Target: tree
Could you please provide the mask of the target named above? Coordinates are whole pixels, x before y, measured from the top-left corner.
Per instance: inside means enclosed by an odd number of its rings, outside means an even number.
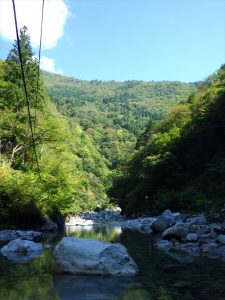
[[[19,40],[22,58],[22,63],[28,92],[28,96],[30,103],[30,107],[41,109],[43,106],[43,101],[46,95],[45,95],[41,78],[40,78],[38,82],[39,90],[37,100],[36,98],[38,74],[38,63],[36,58],[34,58],[34,53],[32,49],[30,41],[30,37],[27,31],[27,27],[25,25],[20,31],[19,36]],[[12,106],[14,106],[14,110],[18,111],[23,108],[26,104],[23,89],[23,84],[22,80],[21,69],[18,46],[17,41],[14,41],[13,47],[10,51],[6,61],[5,69],[5,73],[3,79],[9,83],[15,84],[13,92],[14,94],[18,94],[16,98],[9,94],[8,101],[13,101]],[[8,92],[11,90],[7,88]]]
[[[0,106],[2,119],[1,122],[1,132],[0,137],[2,141],[2,151],[6,153],[10,158],[10,162],[14,167],[18,168],[27,162],[32,162],[33,151],[32,146],[31,130],[28,115],[23,83],[21,73],[21,67],[17,41],[15,41],[5,63],[0,65],[1,72],[0,85]],[[34,56],[30,42],[30,37],[25,26],[20,30],[19,39],[22,57],[22,61],[30,106],[31,120],[37,124],[37,118],[38,114],[37,109],[43,111],[45,95],[42,80],[38,80],[38,64]],[[37,95],[37,83],[39,87],[39,91]]]

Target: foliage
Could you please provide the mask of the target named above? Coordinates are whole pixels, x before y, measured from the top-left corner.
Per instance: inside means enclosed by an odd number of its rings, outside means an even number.
[[[42,219],[40,212],[48,214],[56,207],[63,213],[92,209],[109,205],[104,186],[107,182],[108,169],[104,160],[94,146],[91,140],[78,124],[60,115],[49,99],[43,85],[42,76],[39,81],[39,92],[36,98],[38,65],[33,55],[27,30],[24,26],[20,31],[20,40],[26,81],[30,106],[31,118],[40,173],[41,178],[38,178],[38,168],[35,158],[32,139],[20,70],[20,64],[18,54],[17,44],[15,43],[6,61],[0,63],[0,193],[0,215],[1,225],[9,223],[22,227],[40,223]]]
[[[166,208],[179,209],[188,211],[209,210],[221,207],[224,203],[225,190],[224,187],[225,178],[224,165],[225,159],[224,155],[225,145],[225,108],[224,104],[225,96],[225,66],[223,65],[213,77],[204,84],[201,84],[197,93],[189,98],[188,102],[179,105],[173,108],[166,118],[157,124],[150,124],[145,131],[139,138],[137,143],[136,150],[131,159],[121,168],[120,175],[114,177],[112,186],[108,193],[120,202],[125,212],[129,214],[140,211],[145,211],[151,209],[152,212],[158,212]]]
[[[115,169],[129,153],[133,151],[136,140],[140,133],[145,129],[146,125],[150,120],[155,121],[161,120],[165,116],[169,109],[177,103],[187,100],[189,94],[196,90],[194,85],[177,82],[169,82],[165,81],[159,82],[128,81],[124,82],[120,82],[110,81],[106,82],[100,81],[84,81],[48,73],[44,73],[44,79],[46,87],[49,93],[57,107],[64,115],[74,118],[86,132],[93,141],[102,155],[107,159],[108,165],[111,169]]]

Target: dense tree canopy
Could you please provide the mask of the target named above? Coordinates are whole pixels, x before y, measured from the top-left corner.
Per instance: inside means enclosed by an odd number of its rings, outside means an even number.
[[[38,98],[36,97],[38,64],[34,58],[26,28],[24,27],[20,32],[20,39],[25,76],[30,106],[32,126],[35,133],[35,145],[40,169],[41,179],[38,178],[38,171],[33,149],[30,125],[28,120],[27,105],[25,99],[18,54],[17,43],[15,43],[5,62],[1,61],[0,66],[0,170],[0,216],[1,224],[8,222],[22,225],[34,221],[38,210],[48,214],[51,210],[56,209],[65,213],[107,206],[108,202],[103,185],[106,181],[108,170],[104,160],[93,145],[91,140],[78,124],[61,116],[48,98],[43,86],[42,78],[40,78]]]
[[[110,81],[106,82],[100,81],[84,81],[53,74],[45,73],[44,79],[46,87],[49,93],[57,107],[64,115],[71,117],[77,121],[90,137],[103,156],[107,159],[108,165],[111,169],[115,169],[127,154],[133,151],[136,139],[146,126],[150,120],[156,121],[161,120],[174,105],[182,101],[186,101],[189,95],[197,89],[194,85],[177,82],[154,82],[132,81],[120,82]]]
[[[40,222],[42,215],[52,216],[55,211],[65,214],[91,209],[110,207],[109,199],[106,195],[106,189],[110,186],[108,193],[114,203],[120,204],[126,214],[142,212],[154,213],[166,208],[195,211],[204,209],[208,211],[223,205],[225,194],[225,105],[225,67],[223,66],[205,81],[194,85],[177,82],[153,82],[129,81],[122,83],[115,82],[83,81],[47,73],[37,81],[38,71],[38,63],[34,58],[26,26],[20,30],[20,38],[22,58],[30,106],[30,125],[21,73],[17,42],[13,47],[5,61],[0,62],[0,226],[13,225],[24,227]],[[31,132],[31,124],[35,135],[33,140]],[[50,94],[50,99],[45,89],[44,82]],[[37,153],[35,160],[34,145]],[[57,109],[51,100],[55,102]]]
[[[188,102],[179,105],[173,108],[166,118],[156,125],[150,124],[143,134],[139,137],[136,148],[137,149],[129,161],[114,178],[114,182],[109,194],[122,205],[125,212],[130,213],[149,210],[153,212],[161,210],[168,207],[172,209],[179,209],[192,211],[203,210],[209,211],[213,209],[221,207],[224,203],[225,191],[224,187],[225,177],[224,167],[225,165],[225,110],[224,102],[225,100],[225,68],[223,65],[217,73],[208,80],[200,85],[198,92],[194,95],[190,96]]]

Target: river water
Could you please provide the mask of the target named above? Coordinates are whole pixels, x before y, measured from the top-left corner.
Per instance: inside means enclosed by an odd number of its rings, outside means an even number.
[[[141,233],[118,227],[113,227],[101,225],[92,227],[68,227],[65,235],[72,236],[90,238],[95,238],[103,241],[114,242],[120,242],[126,247],[138,266],[140,271],[138,275],[132,278],[118,278],[95,276],[57,275],[54,270],[54,259],[52,255],[52,248],[44,250],[42,256],[35,259],[30,262],[18,263],[10,261],[6,258],[0,255],[0,300],[209,300],[225,300],[225,263],[220,260],[204,257],[200,257],[194,260],[189,257],[176,255],[170,256],[162,251],[157,249],[154,244],[157,236],[146,235]],[[50,242],[53,247],[61,237],[59,236]],[[49,244],[49,241],[44,242]]]

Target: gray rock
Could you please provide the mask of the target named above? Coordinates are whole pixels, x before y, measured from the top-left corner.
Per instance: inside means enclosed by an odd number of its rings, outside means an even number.
[[[33,242],[28,240],[15,239],[15,240],[10,241],[8,244],[1,248],[1,254],[11,261],[17,263],[25,263],[30,261],[42,255],[42,244]]]
[[[28,240],[15,239],[15,240],[10,241],[8,244],[1,248],[1,252],[2,254],[6,252],[16,252],[24,254],[35,251],[41,251],[42,249],[42,244],[33,242]]]
[[[159,249],[164,251],[168,251],[170,250],[172,246],[172,242],[165,240],[159,240],[161,241],[157,241],[156,244],[157,248],[159,248]]]
[[[165,230],[162,234],[162,238],[165,239],[169,239],[174,238],[178,239],[185,238],[188,232],[187,226],[184,224],[177,224]]]
[[[57,245],[54,250],[54,256],[56,257],[56,261],[58,272],[64,273],[79,274],[92,274],[121,276],[122,275],[134,275],[138,272],[138,268],[134,261],[129,255],[125,247],[120,244],[116,244],[106,243],[93,239],[85,239],[69,237],[64,237]]]
[[[212,252],[215,252],[218,247],[218,245],[214,242],[210,242],[212,243],[203,244],[201,247],[201,251],[205,253],[210,252],[208,253]]]
[[[193,243],[184,243],[186,244],[181,244],[180,246],[180,250],[183,252],[185,252],[189,254],[194,256],[198,256],[200,253],[200,249],[198,245],[199,244]]]
[[[14,230],[1,230],[0,233],[0,241],[8,241],[13,240],[18,238],[22,239],[31,240],[35,237],[40,236],[42,234],[41,232],[33,231]]]
[[[8,259],[10,261],[14,263],[21,264],[29,262],[41,256],[42,254],[42,252],[40,251],[33,251],[28,253],[12,252],[2,252],[2,255]]]
[[[189,241],[196,242],[198,239],[198,235],[195,233],[188,233],[186,236],[186,240]]]
[[[218,234],[225,234],[225,227],[222,225],[217,225],[213,227],[214,232]]]
[[[174,218],[176,219],[174,220],[179,220],[182,216],[180,212],[174,212],[176,213],[172,213]]]
[[[198,215],[186,218],[186,223],[189,223],[190,225],[195,224],[202,225],[206,224],[206,218],[204,214],[199,214],[201,215]]]
[[[225,235],[219,235],[216,240],[222,244],[225,244]]]
[[[78,225],[80,226],[93,225],[94,223],[95,222],[91,220],[87,220],[82,218],[78,215],[76,216],[69,216],[67,217],[65,222],[66,226],[74,226]]]
[[[152,223],[151,228],[156,231],[163,231],[170,226],[174,225],[175,223],[175,219],[172,212],[168,209],[167,209]]]

